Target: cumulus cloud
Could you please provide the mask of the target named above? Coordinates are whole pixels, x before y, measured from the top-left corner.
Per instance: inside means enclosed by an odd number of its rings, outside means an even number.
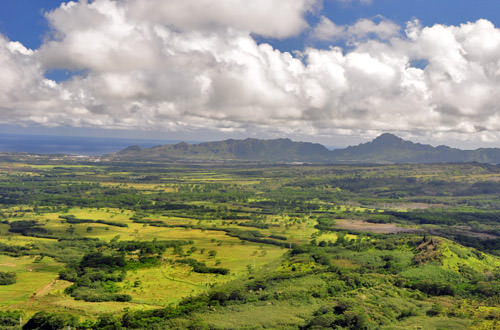
[[[398,35],[400,31],[400,26],[390,21],[384,19],[377,23],[375,21],[368,19],[363,19],[359,20],[353,25],[337,25],[325,16],[322,16],[318,24],[311,33],[311,36],[316,39],[328,41],[332,41],[341,39],[349,41],[355,41],[369,37],[376,37],[382,40],[387,40]]]
[[[149,0],[133,0],[128,2],[130,18],[145,21],[172,25],[182,30],[210,30],[229,27],[258,34],[263,36],[281,38],[293,36],[301,32],[308,24],[304,17],[306,12],[315,11],[321,3],[316,0],[254,0],[250,1],[244,0],[226,0],[222,1],[204,0],[185,0],[181,1],[169,0],[165,1]]]
[[[42,70],[33,50],[28,49],[18,42],[13,42],[0,35],[0,75],[2,78],[0,81],[0,110],[2,115],[0,118],[0,123],[7,123],[12,120],[28,123],[36,121],[36,122],[47,123],[53,106],[56,105],[61,97],[61,91],[55,82],[44,78]]]
[[[418,21],[409,22],[403,35],[399,26],[387,21],[362,20],[351,26],[338,26],[324,17],[314,31],[324,39],[351,38],[357,40],[348,51],[333,44],[329,49],[309,48],[295,55],[275,49],[267,43],[258,44],[252,36],[256,33],[276,37],[294,35],[307,28],[303,15],[319,4],[314,1],[184,1],[176,7],[171,1],[133,0],[97,0],[90,3],[83,1],[67,3],[46,15],[53,29],[52,34],[39,49],[33,50],[0,36],[0,123],[30,124],[162,130],[170,132],[202,129],[251,135],[255,132],[267,132],[271,135],[322,136],[326,138],[338,134],[356,134],[371,137],[383,131],[398,131],[416,135],[430,134],[441,140],[448,137],[491,141],[500,138],[500,103],[495,93],[500,87],[500,30],[486,19],[457,26],[436,25],[424,28]],[[56,83],[44,77],[44,71],[56,68],[84,71],[66,81]],[[283,24],[264,24],[262,19],[271,21],[268,10],[276,10],[279,19],[285,20]],[[413,66],[414,61],[423,61],[426,66]]]

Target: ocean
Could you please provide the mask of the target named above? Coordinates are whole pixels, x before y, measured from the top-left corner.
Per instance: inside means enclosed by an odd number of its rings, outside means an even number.
[[[52,136],[42,135],[26,135],[4,134],[0,134],[0,152],[23,152],[37,154],[59,154],[82,155],[94,156],[112,153],[133,145],[144,147],[151,147],[161,145],[182,142],[173,140],[156,140],[116,138],[88,137]]]

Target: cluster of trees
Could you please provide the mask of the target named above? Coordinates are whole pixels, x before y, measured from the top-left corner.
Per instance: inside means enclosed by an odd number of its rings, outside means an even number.
[[[7,244],[0,242],[0,253],[9,255],[14,256],[21,256],[27,254],[28,254],[30,249],[26,246],[20,246]]]
[[[35,220],[20,220],[14,221],[8,223],[10,227],[8,232],[20,234],[24,236],[28,236],[46,238],[57,238],[50,233],[47,229],[43,228],[41,224]]]
[[[427,280],[420,281],[412,281],[402,284],[409,288],[415,289],[432,296],[454,296],[456,293],[456,291],[452,284],[448,283],[439,282],[435,282]]]
[[[23,326],[22,330],[48,329],[55,329],[53,330],[68,328],[73,328],[78,326],[79,322],[78,318],[74,315],[67,313],[54,313],[41,311],[32,316],[27,323]]]
[[[192,244],[192,241],[172,240],[161,241],[157,240],[149,241],[119,241],[115,238],[108,243],[101,245],[100,249],[90,248],[78,262],[68,262],[66,268],[59,273],[59,278],[72,282],[71,286],[66,289],[66,293],[71,295],[76,299],[94,302],[105,301],[131,301],[131,295],[122,294],[117,283],[123,281],[127,270],[148,267],[155,267],[161,264],[161,255],[169,248],[179,249],[185,245]],[[196,272],[226,274],[230,271],[222,268],[209,268],[204,263],[192,262],[185,262],[191,265]]]
[[[118,251],[125,252],[129,252],[138,251],[140,256],[149,255],[159,255],[166,251],[169,248],[173,248],[193,244],[193,241],[179,240],[155,240],[151,241],[122,241],[110,242],[111,247],[112,247]]]
[[[405,212],[386,210],[384,214],[390,215],[397,219],[401,219],[412,223],[423,224],[436,224],[453,225],[460,224],[460,225],[473,223],[479,220],[485,224],[496,224],[500,223],[500,211],[496,210],[490,211],[479,210],[475,211],[461,211],[442,209],[432,209],[428,210],[418,210]]]
[[[321,230],[326,231],[332,231],[335,225],[335,219],[331,218],[333,217],[324,216],[320,216],[317,220],[317,225],[316,223],[315,228]]]
[[[13,272],[0,272],[0,285],[8,285],[16,283],[16,274]]]
[[[216,267],[209,267],[203,262],[201,262],[191,258],[184,258],[186,259],[181,259],[177,260],[177,262],[182,264],[186,264],[192,267],[194,272],[201,273],[211,273],[216,274],[225,275],[229,274],[230,270],[226,268]]]
[[[157,227],[174,227],[205,230],[221,231],[225,232],[230,236],[239,238],[240,240],[266,244],[270,244],[283,247],[288,247],[291,245],[284,242],[286,237],[279,235],[271,235],[268,237],[257,230],[244,230],[235,228],[231,228],[209,227],[191,224],[180,224],[170,225],[158,220],[140,219],[136,219],[132,220],[137,223],[141,223]]]
[[[20,322],[25,314],[21,311],[0,311],[0,328],[5,329],[15,329],[15,327],[19,326]]]
[[[92,302],[107,301],[127,301],[131,300],[131,296],[124,294],[120,294],[116,282],[121,282],[125,277],[125,270],[126,262],[124,254],[93,252],[85,255],[79,263],[75,265],[68,265],[65,270],[61,271],[59,275],[60,278],[74,283],[64,291],[78,300],[83,300]]]
[[[500,238],[488,239],[478,239],[475,237],[457,234],[453,235],[452,233],[452,237],[458,242],[466,246],[472,247],[485,252],[500,256]]]
[[[364,330],[377,329],[379,325],[372,321],[358,302],[353,299],[349,299],[343,298],[334,305],[324,306],[319,309],[314,313],[312,318],[300,329],[337,329],[335,328],[358,330]]]
[[[92,223],[96,223],[119,227],[127,227],[129,226],[125,223],[116,222],[103,220],[80,219],[77,218],[73,215],[60,215],[59,217],[65,221],[67,223],[71,224]]]

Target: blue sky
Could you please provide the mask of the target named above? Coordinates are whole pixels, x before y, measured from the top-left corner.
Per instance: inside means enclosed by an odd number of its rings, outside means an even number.
[[[284,7],[282,0],[256,0],[253,7],[235,6],[237,0],[162,1],[126,0],[115,2],[111,0],[77,1],[71,6],[60,7],[64,0],[3,0],[0,7],[0,47],[8,56],[6,61],[0,63],[0,73],[24,88],[0,90],[6,96],[0,111],[0,127],[4,132],[21,133],[104,136],[198,140],[208,140],[233,137],[287,137],[324,143],[328,145],[346,145],[361,142],[387,131],[422,142],[437,144],[443,143],[461,147],[500,146],[500,128],[495,123],[500,117],[496,97],[489,92],[497,89],[497,74],[490,61],[500,55],[500,29],[500,1],[488,0],[323,0],[288,0],[292,7]]]
[[[498,26],[500,22],[500,1],[492,0],[374,0],[367,4],[360,1],[347,1],[325,0],[320,14],[328,17],[338,24],[352,24],[362,18],[372,18],[380,15],[401,25],[415,18],[419,19],[423,25],[428,26],[436,24],[455,25],[484,18],[489,20]],[[0,33],[8,36],[11,40],[20,41],[29,48],[38,48],[49,31],[47,21],[43,16],[45,12],[55,9],[67,1],[55,0],[3,0],[0,6]],[[303,48],[310,43],[306,36],[302,35],[295,38],[277,39],[257,37],[257,39],[267,42],[284,51],[292,51]],[[308,14],[306,19],[313,26],[318,20],[318,14]]]
[[[41,44],[44,36],[49,27],[46,20],[43,15],[43,12],[57,8],[63,1],[55,0],[7,0],[1,2],[0,19],[0,32],[10,38],[11,40],[20,41],[30,48],[38,48]]]
[[[323,3],[323,8],[320,14],[326,16],[339,25],[353,24],[358,20],[364,18],[373,18],[380,15],[403,26],[409,21],[416,18],[425,26],[430,26],[435,24],[456,25],[480,19],[488,19],[496,25],[500,25],[500,1],[489,0],[373,0],[369,3],[364,3],[359,1],[343,2],[345,1],[328,0]],[[302,48],[312,42],[303,35],[299,38],[294,38],[282,40],[262,39],[274,45],[281,50],[290,51]],[[318,15],[309,15],[308,20],[311,26],[318,22]],[[328,47],[330,44],[315,44],[319,47]]]
[[[490,0],[374,0],[369,4],[358,1],[347,2],[331,0],[325,0],[321,14],[330,18],[339,24],[351,24],[361,18],[370,18],[381,15],[402,25],[413,18],[417,18],[426,26],[437,24],[455,25],[484,18],[494,22],[496,26],[500,20],[500,1]],[[12,40],[20,41],[28,47],[33,48],[39,47],[49,28],[43,13],[55,9],[62,3],[67,1],[55,0],[5,0],[1,2],[0,19],[0,32],[7,36]],[[299,38],[294,38],[282,40],[265,39],[283,50],[294,50],[302,47],[308,41],[303,36]],[[318,15],[308,14],[308,21],[312,24],[318,21]]]

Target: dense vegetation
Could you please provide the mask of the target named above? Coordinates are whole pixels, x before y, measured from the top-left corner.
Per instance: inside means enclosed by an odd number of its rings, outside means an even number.
[[[8,285],[16,283],[16,274],[13,272],[0,272],[0,285]]]
[[[10,161],[0,163],[0,328],[23,329],[222,329],[244,328],[305,329],[339,328],[352,329],[401,329],[419,326],[423,329],[494,329],[500,325],[500,166],[471,164],[355,166],[265,165],[246,163],[235,165],[134,163],[80,163],[41,157],[11,157]]]

